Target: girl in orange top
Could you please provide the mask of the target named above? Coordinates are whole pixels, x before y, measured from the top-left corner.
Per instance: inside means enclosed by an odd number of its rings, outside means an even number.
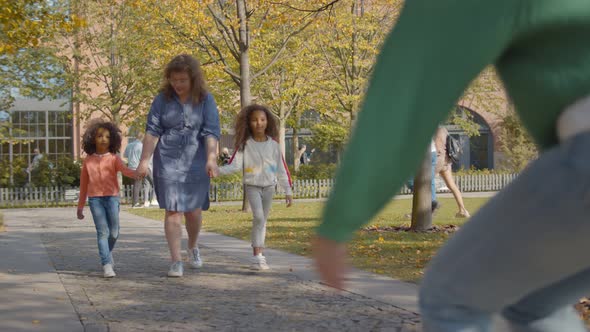
[[[119,152],[121,145],[121,132],[114,123],[99,120],[89,125],[83,136],[83,150],[88,154],[83,163],[80,180],[80,193],[77,214],[78,219],[84,219],[83,209],[87,196],[97,233],[98,248],[105,279],[115,276],[112,252],[119,234],[119,187],[117,179],[117,172],[120,171],[125,175],[132,178],[136,178],[135,172],[124,165],[120,157],[115,154]]]

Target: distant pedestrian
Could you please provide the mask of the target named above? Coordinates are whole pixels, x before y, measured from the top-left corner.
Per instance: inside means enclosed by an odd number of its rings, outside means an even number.
[[[435,134],[435,142],[437,153],[436,169],[435,173],[439,174],[447,186],[451,191],[456,201],[458,207],[458,211],[455,216],[458,218],[468,218],[470,215],[464,204],[462,195],[452,176],[452,162],[448,154],[446,143],[449,136],[447,129],[441,126],[437,130]]]

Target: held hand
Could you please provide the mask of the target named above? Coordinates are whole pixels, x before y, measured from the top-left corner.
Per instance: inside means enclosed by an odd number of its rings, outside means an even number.
[[[84,219],[83,209],[78,209],[77,212],[77,218],[80,220]]]
[[[212,178],[216,177],[219,175],[219,171],[218,166],[216,160],[208,160],[206,164],[206,170],[209,177]]]
[[[147,161],[145,161],[141,160],[135,172],[138,178],[142,178],[146,176],[148,172],[148,166],[149,166]]]
[[[312,242],[313,255],[315,259],[315,263],[321,278],[327,285],[339,289],[343,289],[343,281],[346,268],[346,250],[345,245],[322,237],[317,237]]]
[[[290,207],[292,205],[293,201],[293,196],[291,195],[286,195],[286,201],[287,207]]]

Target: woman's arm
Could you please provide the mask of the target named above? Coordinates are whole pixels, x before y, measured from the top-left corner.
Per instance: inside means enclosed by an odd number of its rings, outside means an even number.
[[[206,139],[207,153],[206,169],[209,176],[214,177],[218,175],[217,157],[218,146],[217,146],[220,135],[220,126],[218,110],[214,99],[211,94],[208,93],[204,101],[203,112],[203,124],[201,130],[200,135]]]

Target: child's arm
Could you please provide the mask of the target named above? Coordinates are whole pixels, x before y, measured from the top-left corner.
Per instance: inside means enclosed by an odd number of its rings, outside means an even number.
[[[291,185],[292,184],[290,174],[286,163],[281,152],[279,145],[276,145],[277,149],[277,178],[280,184],[283,188],[285,192],[286,196],[287,207],[291,206],[293,200],[292,196],[292,192]]]
[[[234,155],[229,164],[219,167],[219,175],[226,175],[238,172],[243,170],[243,159],[244,151],[237,151]]]
[[[137,177],[136,172],[133,170],[132,170],[125,165],[124,164],[122,160],[119,156],[116,156],[116,165],[115,169],[118,171],[122,172],[123,174],[124,175],[130,178],[136,179]]]
[[[86,201],[89,178],[89,177],[86,160],[85,162],[84,160],[81,172],[80,181],[80,187],[79,200],[77,210],[77,216],[79,220],[84,219],[83,210]]]

